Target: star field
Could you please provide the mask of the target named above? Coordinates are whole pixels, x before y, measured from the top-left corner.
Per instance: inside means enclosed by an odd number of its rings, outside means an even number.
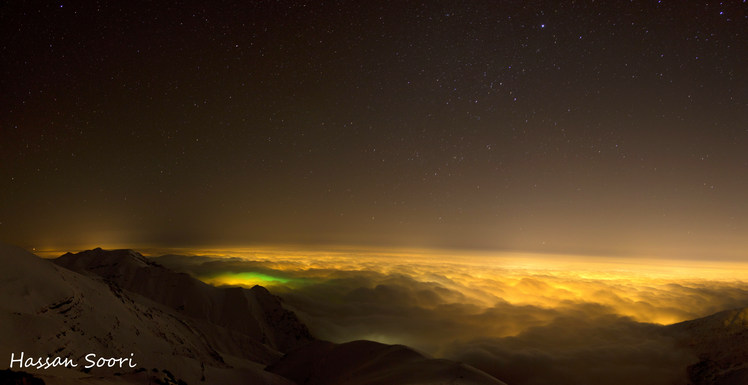
[[[544,252],[737,258],[746,247],[748,175],[747,5],[745,1],[703,2],[647,1],[599,2],[448,1],[376,3],[352,1],[195,2],[57,3],[4,4],[0,10],[2,63],[0,133],[0,239],[26,246],[47,247],[107,242],[173,246],[193,244],[313,243],[476,248]]]

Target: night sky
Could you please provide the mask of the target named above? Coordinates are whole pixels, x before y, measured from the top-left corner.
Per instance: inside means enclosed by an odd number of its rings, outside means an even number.
[[[479,249],[549,253],[702,258],[741,258],[748,249],[748,7],[744,0],[720,1],[410,1],[82,2],[7,2],[0,6],[0,236],[2,241],[40,249],[119,245],[178,246],[280,244]]]

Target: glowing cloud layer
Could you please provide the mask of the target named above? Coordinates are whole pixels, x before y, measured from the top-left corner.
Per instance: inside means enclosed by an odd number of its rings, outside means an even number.
[[[748,305],[748,284],[740,278],[748,277],[748,265],[739,263],[632,259],[588,258],[553,255],[462,255],[417,251],[370,251],[340,250],[328,252],[265,249],[260,251],[198,252],[212,257],[163,256],[156,260],[166,265],[183,270],[215,285],[265,285],[281,296],[318,337],[338,342],[362,339],[409,345],[434,355],[463,360],[514,384],[569,383],[591,383],[605,377],[619,378],[621,383],[662,384],[682,381],[686,367],[697,360],[692,353],[677,346],[676,341],[659,326],[701,317],[723,310]],[[608,357],[593,370],[587,366],[593,357]]]

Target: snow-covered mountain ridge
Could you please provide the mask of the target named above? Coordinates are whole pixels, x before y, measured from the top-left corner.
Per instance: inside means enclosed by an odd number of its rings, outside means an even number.
[[[279,298],[258,285],[250,289],[213,287],[185,274],[174,272],[131,250],[90,250],[74,254],[68,253],[54,260],[44,260],[18,247],[0,245],[0,310],[0,381],[25,381],[32,384],[38,378],[49,384],[247,384],[340,384],[341,376],[331,374],[339,371],[346,376],[345,383],[374,384],[370,380],[386,378],[392,384],[452,383],[457,384],[504,384],[494,378],[467,365],[426,357],[405,347],[384,345],[366,341],[340,345],[315,340],[294,313],[284,308]],[[65,359],[78,363],[77,367],[34,368],[32,364],[45,361],[47,357]],[[83,368],[92,354],[94,359],[115,360],[126,365]],[[312,377],[299,378],[295,374],[306,371],[310,362],[313,366],[324,365],[325,370],[312,372]],[[357,362],[356,370],[352,372],[343,362]]]
[[[133,250],[121,250],[105,251],[98,248],[74,254],[68,253],[54,260],[56,264],[92,277],[100,277],[122,288],[141,295],[185,315],[247,336],[281,352],[309,342],[313,339],[306,326],[299,322],[295,315],[282,307],[279,299],[271,294],[264,287],[256,286],[249,290],[241,288],[218,288],[206,284],[184,273],[177,273],[151,261]]]

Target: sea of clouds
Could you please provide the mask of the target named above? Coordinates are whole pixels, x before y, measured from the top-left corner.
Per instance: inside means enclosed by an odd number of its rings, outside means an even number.
[[[715,268],[693,263],[608,260],[584,260],[559,257],[496,257],[457,256],[416,253],[368,252],[292,252],[269,251],[247,253],[237,256],[187,256],[169,255],[156,258],[159,263],[191,274],[211,284],[265,285],[278,296],[307,324],[316,337],[337,342],[364,339],[410,346],[427,354],[466,362],[511,384],[680,384],[686,382],[686,367],[698,361],[693,352],[685,346],[663,325],[705,316],[723,310],[748,306],[748,284],[738,279],[743,271],[732,265]]]

